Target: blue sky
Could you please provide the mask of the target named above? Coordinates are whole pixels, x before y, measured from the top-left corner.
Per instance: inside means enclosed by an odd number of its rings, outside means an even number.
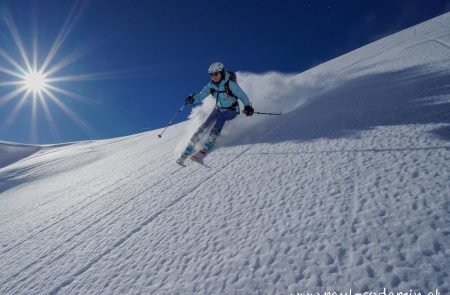
[[[1,84],[21,80],[5,69],[21,74],[4,55],[0,56],[0,141],[46,144],[91,139],[111,138],[163,127],[178,108],[188,93],[198,91],[208,82],[207,68],[211,62],[222,61],[229,70],[256,72],[278,71],[283,72],[300,72],[383,37],[446,12],[450,10],[450,1],[404,0],[358,1],[354,0],[278,1],[141,1],[95,0],[91,1],[23,0],[0,1],[0,49],[26,70],[26,65],[11,32],[11,22],[16,28],[27,56],[33,61],[33,39],[37,45],[37,68],[43,64],[60,32],[66,32],[48,67],[60,64],[65,65],[49,77],[73,77],[66,81],[54,82],[54,86],[73,94],[52,91],[56,100],[43,95],[43,102],[30,96],[22,101],[22,95],[12,98],[7,95],[17,89],[16,85]],[[184,111],[178,120],[186,119],[188,111]]]

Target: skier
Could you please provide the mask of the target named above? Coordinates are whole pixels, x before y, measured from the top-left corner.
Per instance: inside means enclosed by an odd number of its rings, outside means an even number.
[[[236,78],[234,73],[226,71],[222,63],[217,62],[210,65],[208,72],[212,80],[196,95],[189,95],[185,100],[185,104],[191,104],[203,101],[210,93],[216,101],[216,106],[204,123],[198,129],[193,135],[188,144],[185,150],[177,161],[182,166],[185,160],[194,152],[195,145],[200,141],[203,132],[212,126],[209,136],[201,150],[194,154],[191,159],[201,162],[206,155],[213,149],[216,140],[219,136],[222,129],[226,121],[233,120],[240,112],[238,98],[244,105],[243,113],[248,116],[252,116],[254,111],[247,96],[237,83]]]

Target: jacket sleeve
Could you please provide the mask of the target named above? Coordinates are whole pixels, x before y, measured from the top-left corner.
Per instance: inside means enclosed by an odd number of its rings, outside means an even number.
[[[245,92],[242,90],[238,84],[232,81],[230,81],[229,86],[230,89],[234,95],[238,97],[239,100],[246,106],[251,104],[249,99]]]
[[[194,102],[197,103],[198,103],[204,100],[210,93],[210,88],[208,83],[201,91],[193,96],[194,98]]]

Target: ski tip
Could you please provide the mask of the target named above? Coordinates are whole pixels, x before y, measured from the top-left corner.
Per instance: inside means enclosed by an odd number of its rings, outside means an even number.
[[[183,162],[179,161],[176,161],[176,163],[183,167],[187,167],[186,166]]]

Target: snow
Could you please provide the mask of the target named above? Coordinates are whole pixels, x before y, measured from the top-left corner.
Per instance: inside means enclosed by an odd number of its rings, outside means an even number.
[[[39,150],[39,146],[25,145],[7,142],[0,142],[0,168],[2,168],[20,160],[34,153]]]
[[[284,111],[281,117],[255,116],[248,118],[242,116],[226,125],[217,149],[205,161],[209,168],[188,161],[186,168],[175,164],[177,153],[207,113],[210,104],[196,108],[188,121],[172,126],[159,139],[157,130],[122,138],[39,147],[0,143],[0,294],[215,294],[295,294],[303,292],[382,292],[384,288],[392,292],[450,292],[450,249],[449,179],[450,147],[450,14],[446,14],[373,43],[298,75],[277,73],[256,74],[239,72],[239,81],[258,111]]]

